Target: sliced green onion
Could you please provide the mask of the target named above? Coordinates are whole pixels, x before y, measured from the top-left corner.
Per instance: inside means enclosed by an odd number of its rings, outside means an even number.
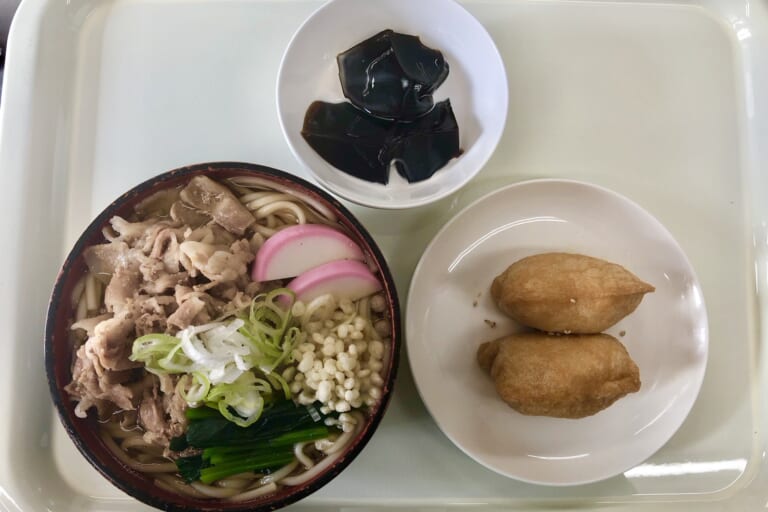
[[[286,399],[291,399],[292,395],[289,385],[283,377],[277,373],[267,374],[266,378],[275,389],[282,389],[284,395]]]
[[[210,387],[210,381],[204,373],[200,372],[193,372],[192,374],[186,375],[179,380],[177,386],[177,390],[185,401],[191,404],[196,404],[205,400],[209,393]],[[191,380],[188,390],[187,388],[187,384]]]
[[[177,343],[162,359],[158,360],[158,366],[163,370],[169,373],[180,373],[191,372],[196,366],[186,355],[182,349],[182,345],[177,338]]]
[[[296,327],[290,327],[295,294],[290,290],[282,288],[259,295],[253,300],[247,313],[230,319],[184,329],[177,337],[164,334],[148,334],[135,340],[132,347],[131,360],[143,362],[147,370],[156,374],[184,374],[177,385],[177,390],[190,405],[195,406],[202,403],[218,411],[231,422],[243,427],[253,424],[260,417],[266,402],[270,402],[274,390],[281,390],[287,399],[292,397],[288,383],[273,370],[290,358],[292,351],[303,335]]]
[[[179,341],[176,337],[165,334],[147,334],[136,339],[132,346],[132,352],[129,358],[132,361],[143,362],[146,369],[152,373],[167,373],[160,365],[159,362],[162,359],[178,345]]]
[[[244,324],[238,331],[248,339],[256,352],[262,354],[257,362],[260,369],[266,374],[270,374],[291,352],[299,337],[300,331],[295,328],[288,328],[292,317],[291,311],[296,295],[289,289],[281,288],[259,296],[253,301],[247,317],[243,318]]]

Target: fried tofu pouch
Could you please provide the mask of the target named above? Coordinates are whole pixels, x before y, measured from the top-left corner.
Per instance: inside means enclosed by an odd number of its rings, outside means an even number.
[[[612,326],[636,309],[646,293],[656,290],[653,286],[644,282],[620,265],[584,255],[564,253],[545,253],[524,258],[514,263],[493,280],[491,294],[499,309],[521,324],[547,332],[574,333],[599,333]]]
[[[627,394],[637,392],[641,385],[639,370],[623,345],[612,336],[603,334],[555,336],[537,332],[512,335],[481,344],[477,353],[477,360],[480,366],[491,375],[497,392],[508,405],[522,414],[576,419],[592,415],[606,408]]]

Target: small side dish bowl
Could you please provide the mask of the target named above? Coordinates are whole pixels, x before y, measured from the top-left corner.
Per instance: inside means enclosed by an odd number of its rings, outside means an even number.
[[[131,496],[147,504],[166,511],[262,511],[273,510],[294,502],[318,490],[344,470],[361,451],[375,432],[385,412],[396,376],[401,342],[400,309],[393,280],[384,257],[366,230],[343,205],[331,196],[314,185],[287,173],[258,165],[222,162],[190,166],[161,174],[133,188],[118,198],[96,217],[80,236],[65,261],[55,283],[47,315],[45,334],[45,365],[51,395],[63,425],[79,451],[110,482]],[[335,236],[355,244],[355,264],[366,269],[380,280],[380,290],[375,300],[366,298],[348,305],[339,299],[338,307],[326,308],[330,312],[343,310],[349,313],[356,304],[358,311],[352,313],[353,324],[360,323],[356,328],[350,325],[344,334],[338,329],[338,342],[349,348],[347,356],[355,355],[357,366],[349,365],[352,369],[364,366],[369,369],[372,383],[367,385],[362,373],[353,373],[355,384],[359,385],[359,394],[368,398],[361,406],[355,397],[346,397],[347,405],[337,408],[335,413],[320,406],[330,404],[319,396],[301,399],[306,390],[296,391],[304,384],[298,383],[292,395],[304,404],[315,401],[307,410],[301,408],[302,419],[292,424],[289,437],[278,444],[273,436],[268,440],[269,447],[265,449],[260,436],[251,440],[256,454],[273,456],[275,447],[285,445],[282,456],[268,459],[271,466],[264,465],[265,470],[259,472],[277,480],[277,472],[294,462],[286,463],[287,458],[294,457],[296,425],[302,425],[300,434],[328,425],[327,419],[334,418],[328,428],[333,434],[323,446],[317,447],[313,441],[306,442],[294,470],[299,471],[308,456],[315,466],[290,482],[274,484],[269,481],[263,492],[256,491],[233,497],[224,485],[216,487],[220,480],[213,478],[218,483],[193,489],[174,475],[176,468],[171,460],[165,460],[166,469],[161,471],[162,457],[148,449],[147,453],[141,452],[146,444],[146,437],[130,433],[151,422],[154,410],[170,429],[177,418],[185,417],[186,421],[175,422],[183,427],[182,434],[187,435],[187,425],[202,419],[213,418],[231,429],[236,429],[231,418],[223,419],[227,412],[241,420],[246,417],[242,411],[254,402],[224,402],[227,409],[221,412],[223,402],[218,402],[218,409],[203,406],[198,408],[204,416],[193,418],[183,409],[179,416],[170,411],[174,399],[190,400],[193,395],[202,397],[196,404],[215,404],[213,394],[194,395],[194,374],[172,373],[180,369],[172,365],[204,365],[187,352],[182,331],[154,335],[160,342],[177,337],[181,340],[174,356],[169,356],[170,366],[156,360],[158,366],[169,369],[164,376],[151,371],[149,363],[141,360],[141,366],[131,365],[126,354],[132,354],[130,361],[136,363],[136,337],[147,332],[147,323],[140,323],[141,318],[154,323],[151,316],[163,308],[167,316],[159,325],[172,325],[171,316],[185,306],[178,294],[189,292],[195,294],[204,306],[195,317],[188,320],[194,331],[188,339],[201,354],[206,349],[221,358],[222,352],[213,352],[220,346],[239,343],[236,347],[258,347],[246,353],[240,352],[239,361],[232,353],[232,362],[220,368],[240,372],[256,380],[265,403],[274,400],[293,411],[290,401],[282,401],[283,390],[298,382],[291,375],[308,372],[297,365],[293,373],[280,373],[284,384],[282,388],[274,376],[282,371],[283,363],[274,363],[277,371],[265,370],[267,347],[261,340],[282,340],[288,339],[291,325],[299,325],[291,336],[303,336],[306,326],[303,322],[317,319],[309,313],[314,306],[311,298],[307,298],[305,312],[298,306],[292,309],[297,322],[281,324],[275,319],[275,310],[289,311],[279,305],[290,297],[283,291],[270,302],[258,295],[281,285],[277,283],[258,284],[250,280],[251,264],[239,270],[237,286],[244,290],[233,295],[226,292],[224,285],[229,278],[221,277],[220,288],[212,287],[214,279],[201,269],[214,272],[212,262],[217,259],[225,262],[219,269],[223,275],[237,267],[238,250],[256,256],[265,238],[257,238],[264,232],[268,240],[274,227],[293,224],[295,220],[290,213],[279,212],[282,218],[260,224],[261,215],[275,215],[276,204],[302,218],[312,219],[311,223],[324,224],[339,232]],[[231,216],[212,213],[208,221],[181,222],[168,202],[162,203],[147,201],[147,197],[158,198],[158,191],[173,191],[173,207],[188,208],[180,203],[195,205],[196,200],[187,202],[192,193],[189,184],[193,181],[211,183],[205,179],[227,186],[253,214],[256,224],[252,224],[238,237],[232,234],[236,229],[227,223]],[[94,267],[94,252],[85,250],[100,243],[97,256],[107,261],[108,249],[115,241],[138,252],[121,252],[120,262],[142,260],[142,266],[126,267],[134,270],[126,270],[116,263],[112,273],[104,273],[104,267]],[[231,331],[218,341],[213,341],[213,336],[195,338],[194,330],[202,323],[218,322]],[[78,306],[84,301],[88,314],[84,318],[91,318],[98,314],[103,316],[78,337],[73,336],[73,322],[78,316]],[[154,267],[179,264],[175,278],[187,279],[175,287],[161,284],[163,279],[170,279],[170,269],[166,266],[166,273],[155,280],[147,280],[147,273]],[[116,383],[120,385],[134,408],[122,407],[120,402],[99,395],[103,382],[110,386]],[[77,403],[66,386],[73,380],[73,373],[79,375],[78,382],[95,393]],[[236,306],[243,316],[231,316],[228,308],[220,305],[229,297],[234,305],[241,293],[248,295],[247,306]],[[129,280],[120,280],[114,287],[112,281],[130,271],[142,284],[123,300]],[[99,330],[109,319],[127,322],[132,326],[122,336],[115,331]],[[222,379],[222,393],[241,393],[232,386],[248,386],[254,383],[237,377],[235,381]],[[126,356],[120,360],[130,368],[122,371],[118,366],[98,366],[111,357],[116,358],[121,349]],[[191,265],[197,265],[206,244],[216,249],[200,267],[201,274],[195,274]],[[342,351],[337,348],[330,360],[340,364],[338,372],[350,370],[342,363]],[[191,264],[182,257],[189,254],[181,247],[188,241],[192,249],[202,252],[190,257]],[[245,471],[254,487],[264,483],[250,469]],[[96,373],[88,373],[73,367],[76,359],[81,366],[92,365]],[[169,439],[180,439],[179,431],[172,432],[162,429],[158,430]],[[140,453],[135,452],[115,454],[115,448],[119,445],[126,449],[140,448]],[[259,326],[250,331],[237,330],[236,322]],[[303,360],[296,355],[305,353],[303,345],[300,352],[282,352],[290,355],[287,361]],[[131,245],[131,237],[143,240],[153,238],[155,243]],[[232,456],[241,457],[246,446],[239,441]],[[328,322],[343,322],[337,315],[315,324],[328,326]],[[159,253],[168,255],[178,247],[178,260],[174,262]],[[91,339],[100,336],[109,339],[102,345],[89,343]],[[167,376],[176,382],[173,388],[166,388],[163,382]],[[208,373],[210,389],[214,389],[214,370]],[[361,345],[353,349],[360,339],[368,340],[368,351]],[[115,425],[114,418],[132,424],[127,432],[124,424]],[[216,195],[212,203],[216,208],[222,204],[221,195]],[[197,445],[197,450],[182,452],[189,456],[197,455],[203,445]],[[99,305],[97,309],[88,306],[89,294]],[[158,483],[158,472],[152,472],[153,468],[165,473],[164,480]],[[83,375],[99,375],[98,381],[88,381]],[[254,309],[259,299],[270,307]],[[309,346],[313,343],[312,337],[308,336],[301,344]],[[179,383],[187,377],[193,383],[186,387]],[[170,444],[175,453],[183,450],[183,446]],[[242,391],[242,396],[252,400],[251,391]],[[329,357],[325,352],[315,360],[323,361]],[[283,416],[268,426],[274,430],[276,421],[285,421]],[[190,447],[195,446],[189,437],[183,437]],[[83,347],[86,357],[81,357],[77,347]],[[275,417],[277,408],[272,407],[270,421]],[[287,345],[281,344],[298,350],[298,342]],[[359,333],[357,337],[345,335],[347,331]],[[183,493],[176,491],[185,485],[189,488]],[[90,285],[86,277],[89,272],[94,284]],[[279,317],[289,322],[288,312]],[[151,324],[148,332],[159,332],[153,329],[156,324]],[[291,204],[303,210],[303,214],[292,208]],[[207,367],[202,370],[197,366],[196,372],[207,372]],[[103,416],[97,420],[97,407]],[[231,245],[221,242],[236,239]],[[261,414],[264,419],[268,413],[266,408]],[[220,306],[224,312],[209,308]],[[132,444],[128,448],[125,441],[129,438]],[[199,493],[201,489],[206,493],[213,493],[206,496]],[[379,355],[374,357],[374,344]],[[240,476],[230,485],[242,485],[236,480]],[[134,307],[137,303],[144,304],[141,308]],[[264,389],[272,384],[271,392]],[[210,464],[215,465],[214,459],[210,457]],[[254,317],[254,311],[263,316]],[[268,334],[281,331],[280,335]],[[227,382],[235,382],[229,388]],[[258,422],[252,425],[261,428]],[[208,315],[219,314],[208,319]],[[151,288],[158,294],[152,295]],[[212,185],[208,190],[216,190]]]
[[[504,64],[492,39],[483,26],[455,0],[379,0],[375,1],[332,0],[316,11],[295,33],[282,59],[277,82],[277,107],[282,130],[294,155],[318,182],[343,198],[365,206],[386,209],[399,209],[420,206],[436,201],[458,190],[480,171],[495,150],[504,129],[508,106],[508,87]],[[365,181],[344,173],[327,162],[310,147],[301,134],[307,108],[316,100],[334,103],[346,101],[341,87],[336,56],[385,29],[419,37],[424,45],[442,52],[450,70],[447,78],[434,94],[435,102],[450,99],[459,129],[459,141],[463,154],[451,160],[431,177],[423,181],[410,183],[392,171],[387,185]]]

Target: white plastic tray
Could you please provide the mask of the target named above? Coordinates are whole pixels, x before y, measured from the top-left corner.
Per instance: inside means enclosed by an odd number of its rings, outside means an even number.
[[[340,477],[293,509],[350,511],[383,507],[438,510],[475,505],[484,509],[585,507],[606,510],[642,510],[664,503],[664,510],[763,510],[768,493],[765,331],[759,327],[766,321],[768,194],[768,13],[765,2],[744,0],[657,3],[501,0],[471,0],[465,4],[486,26],[506,59],[510,91],[509,123],[499,148],[485,170],[466,188],[436,205],[399,213],[352,208],[378,241],[394,270],[403,296],[420,253],[440,226],[469,201],[503,184],[539,177],[571,178],[602,185],[628,196],[660,219],[680,242],[700,277],[710,315],[710,359],[703,388],[691,414],[673,439],[644,464],[606,482],[571,488],[537,487],[500,477],[467,458],[439,432],[416,393],[407,360],[403,360],[393,403],[372,442]],[[42,358],[43,319],[51,284],[67,249],[92,216],[125,189],[163,170],[202,161],[242,159],[293,171],[299,169],[282,138],[276,117],[274,83],[281,54],[292,33],[321,2],[285,0],[25,0],[16,16],[9,44],[0,123],[0,169],[3,185],[0,207],[0,323],[3,327],[0,364],[0,508],[15,511],[115,511],[147,509],[110,486],[80,457],[60,426],[48,397]],[[471,417],[473,404],[457,403]]]

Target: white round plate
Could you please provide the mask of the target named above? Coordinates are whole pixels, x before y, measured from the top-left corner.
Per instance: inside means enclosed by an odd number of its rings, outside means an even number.
[[[597,481],[620,474],[645,460],[665,444],[681,425],[696,399],[705,371],[708,343],[707,317],[701,289],[690,263],[670,233],[651,215],[631,201],[609,190],[574,181],[538,180],[513,185],[493,192],[464,209],[437,234],[420,259],[411,283],[407,307],[406,336],[409,359],[418,390],[439,427],[466,454],[495,472],[526,482],[553,485],[574,485]],[[490,378],[476,363],[476,350],[481,343],[518,331],[520,327],[496,309],[489,292],[490,282],[510,264],[529,255],[554,251],[586,254],[618,263],[657,288],[645,297],[636,311],[607,331],[623,343],[640,369],[641,389],[591,417],[575,420],[521,415],[506,405],[498,396]]]
[[[356,203],[379,208],[396,209],[423,205],[444,197],[460,188],[481,169],[493,153],[505,126],[508,104],[508,86],[503,62],[491,38],[480,23],[454,0],[332,0],[318,9],[295,33],[283,56],[277,80],[277,105],[281,128],[294,155],[317,181],[336,194]],[[331,166],[310,147],[301,135],[306,110],[313,101],[344,102],[335,56],[385,29],[419,36],[424,44],[443,53],[450,68],[449,76],[434,94],[435,102],[450,98],[458,124],[463,155],[452,160],[429,179],[418,183],[408,183],[394,171],[387,185],[372,183],[353,177]]]

